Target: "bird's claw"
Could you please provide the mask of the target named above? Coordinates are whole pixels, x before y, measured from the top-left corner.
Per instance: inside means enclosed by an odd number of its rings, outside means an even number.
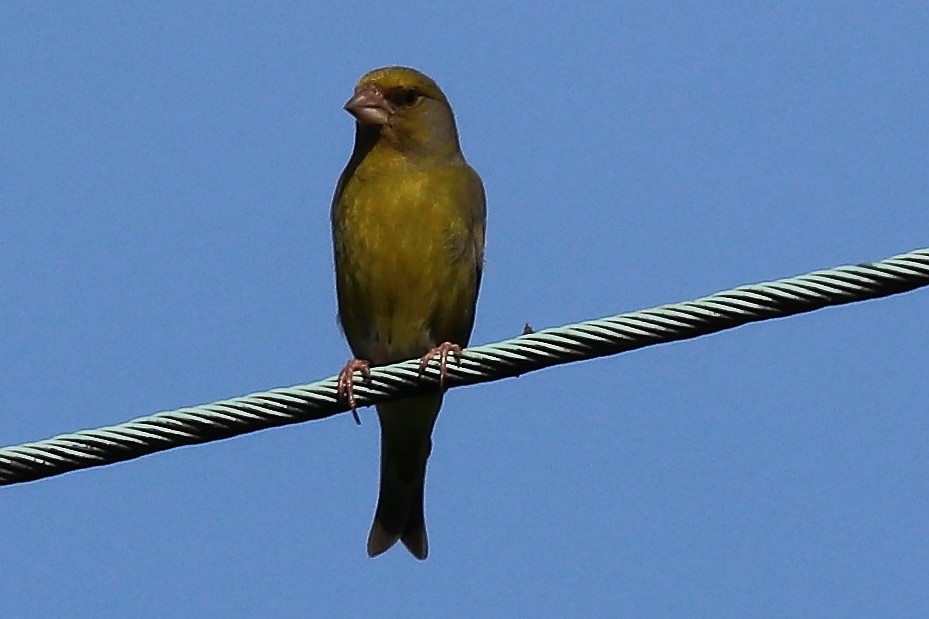
[[[444,383],[447,376],[447,363],[449,354],[453,355],[457,363],[460,365],[461,357],[461,346],[450,342],[444,342],[423,355],[420,360],[419,371],[423,373],[432,359],[438,357],[439,363],[439,380],[440,388],[444,388]]]
[[[353,388],[353,378],[355,372],[360,372],[366,382],[370,377],[370,362],[363,360],[354,358],[349,360],[339,374],[338,379],[337,396],[339,400],[347,404],[350,408],[356,424],[361,425],[360,417],[357,412],[357,408]]]

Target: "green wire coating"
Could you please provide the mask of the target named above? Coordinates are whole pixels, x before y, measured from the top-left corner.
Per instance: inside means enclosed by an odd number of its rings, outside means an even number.
[[[929,248],[923,248],[876,262],[813,272],[805,275],[736,288],[691,301],[652,308],[541,331],[492,344],[468,348],[462,354],[460,363],[450,362],[445,385],[451,387],[488,382],[562,364],[614,354],[666,342],[688,339],[758,321],[808,312],[830,306],[883,297],[929,285]],[[325,418],[348,410],[337,398],[337,380],[334,376],[321,381],[142,417],[118,425],[57,436],[46,440],[0,448],[0,486],[40,479],[79,469],[110,464],[185,445],[214,441],[278,426]],[[356,375],[354,393],[359,407],[406,396],[437,387],[438,371],[434,364],[420,373],[418,359],[372,369],[368,382]]]

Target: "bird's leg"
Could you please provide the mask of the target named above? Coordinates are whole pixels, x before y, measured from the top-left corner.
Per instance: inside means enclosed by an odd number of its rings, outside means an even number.
[[[370,379],[370,362],[363,360],[355,358],[349,360],[339,374],[338,379],[337,398],[350,406],[352,414],[356,424],[360,425],[361,423],[357,410],[356,403],[353,391],[353,376],[355,372],[361,372],[364,380]]]
[[[447,375],[447,362],[449,354],[453,355],[457,363],[460,364],[461,347],[459,345],[446,341],[433,348],[423,355],[420,360],[419,371],[423,373],[432,359],[438,357],[439,363],[439,380],[440,388],[444,388],[444,382]]]

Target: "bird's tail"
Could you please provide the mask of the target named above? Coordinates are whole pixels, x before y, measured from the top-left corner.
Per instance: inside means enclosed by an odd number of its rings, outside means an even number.
[[[428,552],[428,546],[423,507],[426,465],[431,449],[431,435],[442,400],[442,394],[431,394],[378,405],[377,410],[381,428],[381,475],[379,496],[373,524],[367,541],[367,553],[372,557],[382,554],[400,540],[417,559],[426,559]]]

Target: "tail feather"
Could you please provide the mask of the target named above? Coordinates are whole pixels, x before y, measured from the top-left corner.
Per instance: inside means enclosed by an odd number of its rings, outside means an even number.
[[[378,405],[378,415],[381,426],[381,479],[379,496],[373,524],[367,541],[367,551],[370,557],[380,555],[400,540],[417,559],[425,559],[428,554],[428,544],[424,515],[424,492],[426,465],[431,448],[431,434],[442,399],[440,394],[420,397]]]
[[[401,539],[402,542],[412,555],[421,560],[427,559],[428,551],[428,543],[424,515],[424,483],[419,484],[419,497],[415,500],[411,502],[410,509],[405,527]]]

